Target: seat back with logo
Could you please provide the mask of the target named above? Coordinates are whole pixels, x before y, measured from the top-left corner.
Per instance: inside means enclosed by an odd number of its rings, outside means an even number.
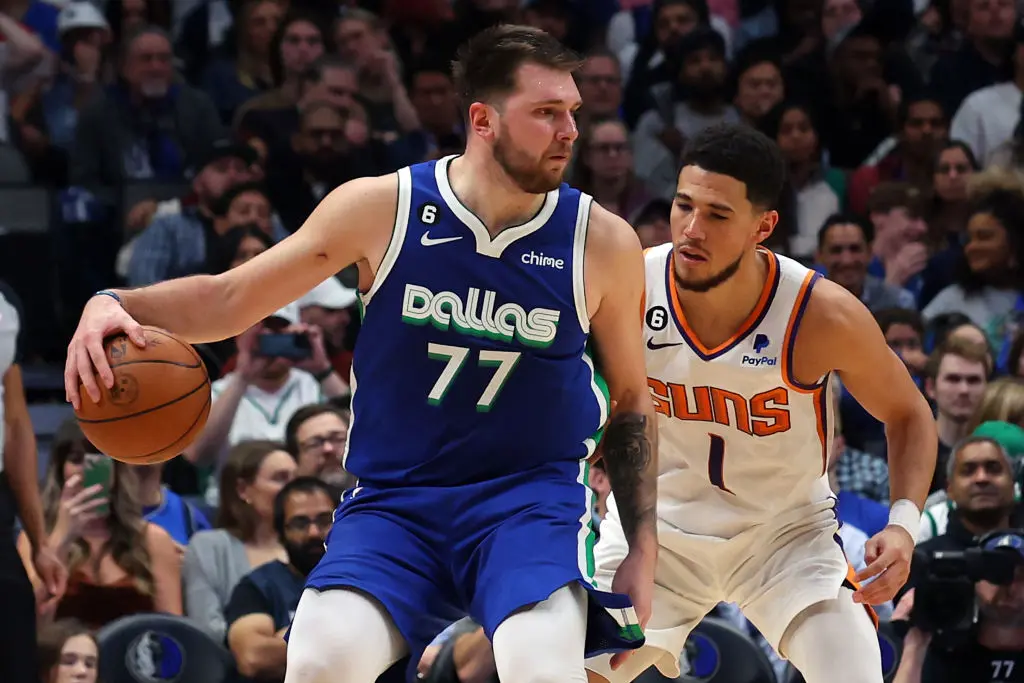
[[[880,648],[883,677],[884,683],[891,683],[894,679],[900,663],[902,652],[902,638],[893,627],[892,622],[880,622],[878,626],[878,636]],[[795,668],[790,667],[790,672],[784,683],[804,683],[804,679]]]
[[[704,619],[690,635],[686,645],[686,652],[690,670],[677,680],[681,682],[722,683],[776,683],[777,679],[773,667],[764,652],[748,636],[725,621],[710,617]]]
[[[140,614],[122,618],[103,627],[97,635],[99,645],[100,679],[107,683],[222,683],[228,679],[233,669],[231,657],[227,651],[196,625],[185,618],[161,614]]]

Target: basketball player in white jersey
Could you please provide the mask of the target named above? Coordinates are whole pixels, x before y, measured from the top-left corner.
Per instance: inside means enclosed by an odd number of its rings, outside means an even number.
[[[839,286],[794,261],[760,247],[776,227],[785,167],[775,143],[747,126],[713,126],[691,140],[684,155],[671,217],[672,243],[647,249],[644,324],[648,381],[657,416],[660,446],[658,487],[659,550],[652,617],[645,630],[647,644],[613,669],[607,656],[587,661],[592,680],[626,683],[654,664],[667,677],[679,676],[679,655],[691,630],[720,602],[735,602],[768,641],[801,672],[807,683],[882,683],[880,654],[871,605],[890,601],[907,578],[922,507],[934,472],[937,437],[930,408],[862,303]],[[866,568],[855,576],[843,553],[827,471],[834,407],[831,395],[835,374],[864,407],[886,424],[892,505],[890,523],[865,546]],[[628,549],[612,494],[596,551],[598,586],[608,586]],[[874,578],[862,590],[857,582]]]
[[[647,645],[614,672],[599,659],[587,667],[614,683],[630,680],[653,663],[668,676],[678,675],[678,655],[691,629],[719,602],[735,602],[764,637],[802,673],[807,683],[882,682],[880,655],[870,605],[891,600],[907,578],[922,508],[934,470],[937,437],[930,408],[862,302],[842,288],[792,260],[760,247],[776,227],[785,167],[775,143],[746,126],[713,126],[691,140],[684,154],[671,219],[672,243],[647,250],[644,320],[648,381],[657,414],[660,442],[658,507],[660,550],[653,615],[647,629]],[[855,576],[838,541],[834,496],[826,478],[834,412],[832,395],[835,374],[862,405],[886,425],[892,506],[889,525],[866,544],[866,568]],[[613,496],[597,550],[599,573],[607,575],[624,553]],[[861,589],[856,582],[875,579]]]

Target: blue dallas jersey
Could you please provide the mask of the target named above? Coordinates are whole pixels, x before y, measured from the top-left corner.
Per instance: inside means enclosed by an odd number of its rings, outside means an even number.
[[[450,157],[400,170],[397,216],[391,241],[370,291],[362,296],[363,320],[352,364],[352,423],[344,466],[365,484],[448,486],[491,479],[552,462],[576,461],[593,454],[595,436],[607,417],[607,392],[588,353],[589,322],[584,292],[583,265],[591,198],[564,184],[548,193],[538,214],[524,225],[508,228],[492,239],[482,222],[457,199],[448,182]]]

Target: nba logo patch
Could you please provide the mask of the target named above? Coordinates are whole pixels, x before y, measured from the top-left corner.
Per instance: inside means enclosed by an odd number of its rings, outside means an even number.
[[[756,334],[753,343],[753,349],[756,354],[760,354],[769,346],[770,342],[769,338],[764,334]]]

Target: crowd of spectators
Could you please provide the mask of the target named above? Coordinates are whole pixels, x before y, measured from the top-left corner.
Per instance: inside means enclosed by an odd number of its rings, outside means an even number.
[[[210,420],[194,445],[164,465],[116,465],[100,499],[82,476],[99,454],[70,419],[34,442],[31,409],[63,397],[28,379],[63,361],[62,352],[84,301],[96,290],[119,283],[134,286],[236,267],[297,230],[323,196],[341,182],[460,152],[467,136],[449,67],[455,46],[481,28],[502,21],[541,27],[580,52],[578,138],[568,180],[632,223],[645,247],[667,242],[680,153],[688,138],[715,121],[744,122],[776,140],[790,168],[772,248],[812,266],[862,299],[934,408],[940,452],[920,535],[922,550],[964,550],[989,531],[1024,526],[1019,502],[1024,433],[1024,2],[1000,0],[0,0],[0,358],[7,432],[3,480],[22,517],[16,555],[32,583],[38,629],[38,681],[95,683],[99,653],[94,631],[131,614],[155,612],[185,616],[230,651],[243,680],[282,680],[286,630],[306,572],[317,562],[339,492],[352,482],[340,462],[349,424],[349,371],[359,324],[354,272],[344,271],[234,339],[200,348],[214,382]],[[884,428],[848,395],[839,391],[830,473],[850,562],[863,563],[863,541],[886,524],[889,497]],[[1024,597],[1017,596],[1015,620],[987,648],[1007,662],[991,680],[1024,680]],[[3,227],[11,188],[45,192],[44,224],[26,233]],[[736,626],[766,654],[780,682],[790,680],[787,666],[733,605],[721,605],[713,615]],[[304,334],[310,351],[299,361],[261,354],[261,336],[283,332]],[[16,460],[38,450],[41,472],[38,525],[17,489],[26,476]],[[896,678],[909,683],[951,680],[910,657]],[[67,570],[67,588],[55,596],[53,558],[39,549],[50,549]],[[609,485],[598,468],[592,481],[600,517]],[[907,616],[908,603],[881,607],[882,618]],[[1006,596],[978,591],[982,611]],[[0,504],[0,525],[14,519],[13,503]],[[0,547],[0,586],[12,575]]]

